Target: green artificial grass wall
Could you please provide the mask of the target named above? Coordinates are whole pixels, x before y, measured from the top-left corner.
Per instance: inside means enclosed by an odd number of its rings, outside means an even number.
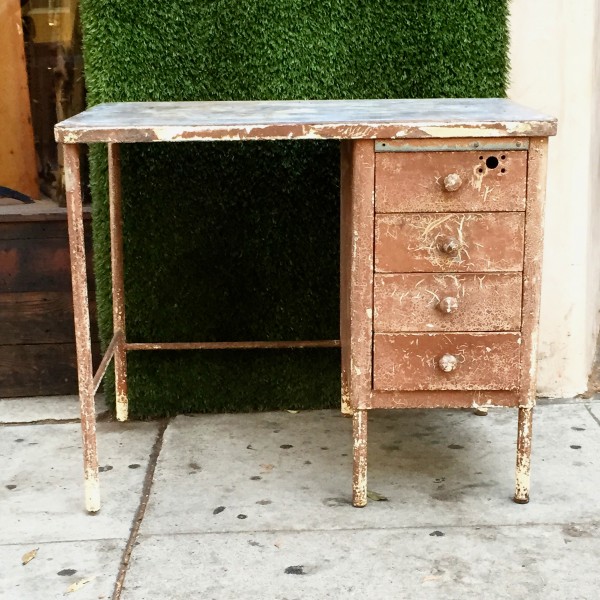
[[[136,144],[123,147],[127,330],[129,341],[190,341],[328,339],[339,337],[339,151],[337,142]],[[480,97],[503,96],[507,74],[507,0],[321,0],[315,3],[297,0],[81,0],[88,104],[112,101],[223,100],[353,98]],[[129,354],[130,414],[139,417],[194,411],[222,411],[333,406],[339,402],[339,350],[149,352]],[[111,336],[110,272],[105,147],[91,149],[91,181],[94,210],[96,280],[100,331],[105,344]],[[112,376],[105,387],[109,398],[113,399]]]

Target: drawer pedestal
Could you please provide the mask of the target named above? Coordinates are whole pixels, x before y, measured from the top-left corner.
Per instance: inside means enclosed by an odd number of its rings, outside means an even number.
[[[534,137],[521,139],[475,137],[470,139],[342,141],[342,278],[341,283],[342,411],[353,416],[354,452],[353,505],[364,506],[367,500],[367,410],[375,408],[476,408],[496,406],[518,407],[517,480],[514,501],[523,503],[529,500],[529,474],[532,413],[535,402],[535,364],[542,242],[542,216],[547,138]]]

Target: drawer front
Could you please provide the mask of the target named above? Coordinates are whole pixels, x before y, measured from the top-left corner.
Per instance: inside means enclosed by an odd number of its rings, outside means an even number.
[[[488,211],[525,211],[526,195],[527,151],[452,152],[382,152],[376,154],[376,211],[385,213],[406,212]]]
[[[524,213],[508,213],[419,213],[384,215],[375,215],[375,269],[379,272],[445,272],[522,271],[524,231]]]
[[[389,391],[396,390],[514,390],[518,388],[520,371],[520,333],[401,334],[374,334],[373,377],[373,386],[375,390]]]
[[[377,274],[374,280],[374,331],[380,332],[457,331],[518,331],[521,327],[521,310],[522,278],[520,273],[479,273],[475,274]]]

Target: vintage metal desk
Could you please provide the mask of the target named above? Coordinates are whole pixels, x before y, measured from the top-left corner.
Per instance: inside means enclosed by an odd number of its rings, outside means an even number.
[[[413,408],[495,406],[518,407],[518,426],[516,502],[528,502],[532,413],[534,405],[542,243],[542,226],[547,138],[556,132],[556,120],[502,99],[396,100],[150,103],[101,104],[56,125],[56,137],[64,149],[84,462],[86,507],[92,513],[100,508],[94,408],[94,395],[111,359],[115,358],[117,419],[127,420],[126,352],[138,350],[342,346],[342,410],[353,415],[354,455],[353,504],[366,505],[367,410],[377,408]],[[292,139],[341,139],[341,340],[305,342],[178,343],[128,343],[125,325],[119,143]],[[79,158],[79,145],[98,142],[108,143],[114,336],[95,375],[92,368]]]

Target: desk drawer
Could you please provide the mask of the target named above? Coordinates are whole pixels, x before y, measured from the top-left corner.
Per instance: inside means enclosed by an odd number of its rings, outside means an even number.
[[[527,151],[468,152],[457,151],[452,152],[381,152],[376,154],[376,211],[385,213],[404,212],[487,211],[525,211],[527,163]]]
[[[375,216],[375,271],[380,272],[453,272],[504,271],[521,271],[523,261],[524,213],[413,213]]]
[[[520,273],[436,274],[420,274],[376,274],[374,280],[374,331],[379,332],[460,331],[514,331],[521,329],[521,308],[522,278]]]
[[[520,372],[520,353],[521,335],[517,333],[394,334],[374,334],[373,367],[373,386],[375,390],[389,391],[396,390],[513,390],[518,388]]]

